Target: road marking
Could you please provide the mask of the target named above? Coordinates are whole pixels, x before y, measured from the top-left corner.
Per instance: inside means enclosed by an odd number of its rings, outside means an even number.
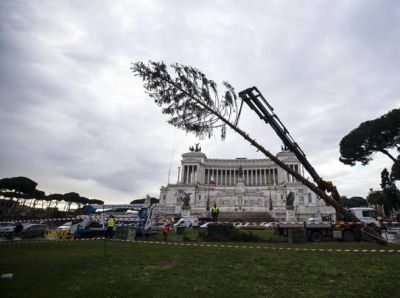
[[[10,240],[0,241],[0,245],[37,244],[68,242],[79,241],[93,241],[106,240],[112,242],[148,244],[174,245],[180,247],[188,246],[199,247],[225,248],[258,249],[276,250],[299,251],[322,252],[339,252],[362,253],[400,253],[400,250],[388,249],[390,250],[380,249],[338,249],[322,248],[318,249],[314,248],[281,247],[257,246],[258,247],[243,245],[233,245],[193,243],[166,242],[164,241],[141,241],[118,239],[105,239],[103,236],[98,238],[67,239],[51,240],[44,239],[40,240],[30,240],[26,241],[20,240]]]

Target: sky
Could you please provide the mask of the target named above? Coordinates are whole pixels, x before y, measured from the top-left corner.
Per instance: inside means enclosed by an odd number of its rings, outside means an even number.
[[[387,156],[377,154],[368,166],[347,166],[338,161],[340,140],[363,121],[374,119],[400,106],[400,1],[243,1],[189,0],[173,1],[0,1],[0,177],[27,176],[38,183],[37,188],[48,193],[78,192],[82,196],[111,203],[126,203],[149,194],[158,198],[160,186],[176,182],[182,154],[197,142],[208,158],[265,157],[229,129],[224,142],[216,134],[209,139],[200,140],[167,124],[168,119],[147,95],[139,78],[134,76],[130,69],[132,62],[151,60],[185,64],[195,66],[217,82],[228,81],[239,91],[254,86],[258,87],[320,175],[336,184],[341,195],[366,197],[370,188],[379,189],[380,175],[383,168],[392,166]],[[280,150],[281,142],[271,129],[245,106],[239,126],[275,155]]]

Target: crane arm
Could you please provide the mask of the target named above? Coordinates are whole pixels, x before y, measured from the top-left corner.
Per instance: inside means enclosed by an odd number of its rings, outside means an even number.
[[[267,101],[256,87],[252,87],[239,92],[240,98],[263,120],[268,124],[269,124],[279,137],[287,148],[294,153],[297,158],[310,175],[321,190],[330,192],[336,201],[341,202],[339,193],[333,183],[322,179],[307,159],[305,154],[290,134],[288,130],[274,112],[273,108]]]

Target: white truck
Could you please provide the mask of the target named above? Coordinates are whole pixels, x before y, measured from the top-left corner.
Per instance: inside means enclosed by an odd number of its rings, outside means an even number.
[[[199,226],[199,222],[197,217],[182,217],[173,225],[175,228],[178,227],[187,227],[185,228],[193,227],[197,227]]]

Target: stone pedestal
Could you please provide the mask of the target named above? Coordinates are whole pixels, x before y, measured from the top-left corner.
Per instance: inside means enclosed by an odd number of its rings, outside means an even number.
[[[292,209],[286,209],[286,222],[296,222],[295,213],[296,212]]]
[[[182,207],[181,216],[184,217],[190,217],[190,209],[183,209]]]

